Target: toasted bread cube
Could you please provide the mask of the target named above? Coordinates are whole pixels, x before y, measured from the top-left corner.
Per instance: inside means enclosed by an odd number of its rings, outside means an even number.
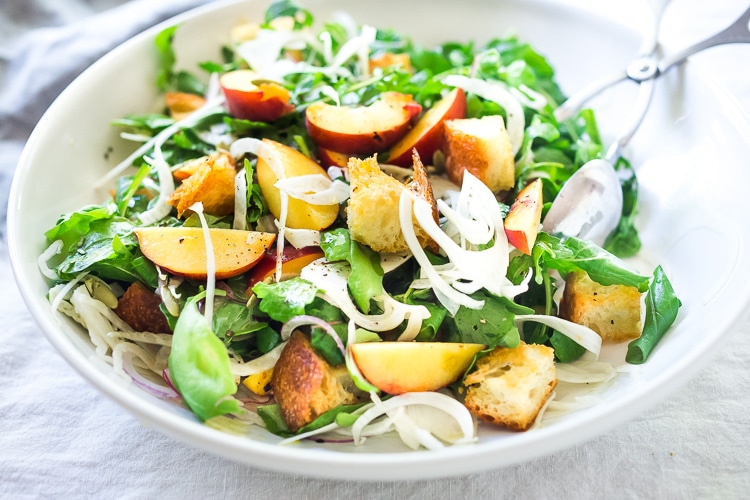
[[[641,313],[641,294],[636,287],[621,285],[614,285],[604,286],[590,279],[586,273],[581,271],[568,273],[559,312],[560,317],[579,324],[589,327],[600,335],[605,342],[620,342],[637,338],[641,335],[642,330]]]
[[[382,171],[375,157],[365,159],[351,158],[348,164],[351,188],[351,193],[347,209],[347,222],[353,239],[370,247],[377,252],[400,252],[409,249],[403,237],[399,220],[399,205],[401,193],[406,189],[411,190],[416,196],[425,200],[432,206],[434,218],[437,222],[437,205],[425,170],[419,158],[415,155],[414,172],[414,180],[405,185]],[[415,232],[422,246],[430,246],[434,244],[431,239],[414,219]]]
[[[307,337],[296,330],[284,348],[273,370],[271,385],[276,402],[279,404],[282,417],[291,431],[295,432],[327,411],[343,404],[352,404],[358,402],[364,394],[358,390],[344,365],[332,367],[314,351]]]
[[[132,328],[136,331],[150,332],[155,333],[172,333],[167,320],[159,307],[162,301],[158,295],[140,283],[134,282],[128,288],[119,300],[114,312]]]
[[[515,165],[511,142],[501,116],[493,115],[480,118],[446,120],[444,129],[446,149],[446,172],[450,180],[458,185],[462,184],[465,169],[482,181],[494,192],[513,189],[515,182]]]
[[[195,202],[202,202],[205,213],[217,216],[233,214],[235,193],[234,181],[236,173],[234,161],[228,153],[218,152],[203,157],[199,165],[192,164],[195,169],[194,173],[185,179],[169,198],[168,203],[176,207],[180,218]]]
[[[477,361],[476,369],[465,378],[464,384],[467,388],[465,404],[469,411],[483,421],[518,431],[527,430],[534,422],[540,410],[557,384],[553,349],[544,345],[522,343],[515,348],[498,347]]]

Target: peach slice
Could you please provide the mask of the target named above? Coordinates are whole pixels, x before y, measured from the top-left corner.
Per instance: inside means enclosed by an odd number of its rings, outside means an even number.
[[[509,243],[524,254],[530,255],[539,230],[543,205],[542,179],[536,179],[525,187],[518,195],[504,221],[504,227]]]
[[[410,58],[408,54],[404,53],[394,54],[396,53],[387,52],[369,60],[370,72],[375,68],[387,68],[393,66],[400,66],[404,71],[411,72],[413,71]]]
[[[288,201],[288,208],[286,226],[291,228],[300,229],[322,230],[333,224],[339,214],[339,205],[318,205],[310,204],[302,200],[290,197]],[[264,143],[273,149],[286,178],[314,174],[327,175],[325,170],[316,162],[298,151],[280,143],[267,139],[263,139]],[[279,180],[273,170],[262,158],[258,158],[256,169],[257,173],[258,183],[271,213],[278,219],[281,211],[281,192],[274,184]]]
[[[288,90],[278,83],[265,81],[255,84],[254,80],[258,79],[257,74],[251,70],[234,70],[221,76],[219,81],[230,114],[237,118],[255,121],[271,122],[292,111],[295,107],[289,103],[290,97]]]
[[[374,102],[367,106],[336,106],[319,101],[309,106],[306,111],[306,124],[309,135],[317,146],[347,154],[358,155],[370,155],[376,152],[385,151],[405,134],[421,111],[421,106],[409,95],[396,92],[385,92]]]
[[[336,166],[342,168],[347,167],[350,155],[348,154],[330,150],[322,147],[318,147],[317,154],[320,164],[325,168],[331,166]]]
[[[459,88],[455,88],[428,110],[424,114],[413,128],[390,149],[387,163],[405,167],[411,166],[413,149],[417,150],[421,158],[430,165],[435,151],[442,149],[443,137],[443,126],[445,121],[451,119],[464,118],[466,114],[466,97],[464,91]]]
[[[207,279],[206,245],[202,228],[192,227],[149,227],[138,228],[134,231],[139,242],[140,248],[145,257],[163,269],[177,275],[193,279]],[[259,262],[266,251],[274,242],[276,235],[271,233],[214,228],[209,231],[215,255],[216,279],[226,279],[246,272]]]
[[[314,261],[324,256],[324,252],[320,247],[314,246],[303,247],[298,249],[290,245],[285,245],[282,255],[282,280],[297,276],[301,273],[302,268]],[[265,254],[259,262],[250,272],[248,278],[248,293],[255,284],[273,276],[276,269],[276,257],[275,252]]]
[[[181,120],[191,114],[198,109],[205,105],[206,101],[203,97],[193,94],[181,92],[167,92],[164,97],[165,99],[165,104],[168,109],[170,116],[177,121]]]
[[[351,349],[353,358],[362,375],[373,385],[384,392],[395,395],[410,392],[434,391],[453,383],[468,368],[476,353],[484,349],[485,345],[438,342],[370,342],[352,344]]]

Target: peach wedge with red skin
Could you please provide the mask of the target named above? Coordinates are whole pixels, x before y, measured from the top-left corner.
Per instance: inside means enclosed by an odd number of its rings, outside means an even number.
[[[542,179],[536,179],[527,185],[518,195],[504,221],[504,229],[510,244],[524,254],[530,255],[539,230],[543,205]]]
[[[140,248],[145,257],[164,270],[173,274],[193,279],[206,279],[208,274],[206,246],[203,229],[194,227],[150,227],[139,228],[134,231],[139,243]],[[216,279],[225,279],[242,274],[257,264],[274,241],[276,236],[272,233],[213,228],[209,230],[214,252]]]
[[[415,126],[390,149],[387,163],[405,167],[411,166],[412,158],[412,152],[415,148],[426,163],[431,164],[434,153],[443,147],[443,125],[446,120],[464,118],[466,114],[466,96],[462,89],[456,88],[431,107],[419,120]]]
[[[264,122],[271,122],[292,111],[295,107],[289,103],[290,95],[287,89],[275,82],[265,82],[253,83],[258,78],[256,73],[251,70],[236,70],[223,74],[218,81],[225,98],[229,113],[236,118]]]
[[[339,211],[339,204],[327,205],[317,205],[308,203],[303,200],[289,197],[287,215],[286,226],[295,229],[302,229],[321,230],[330,226],[337,218]],[[298,151],[280,143],[269,139],[263,139],[263,143],[271,149],[278,161],[278,166],[283,172],[283,177],[288,178],[306,175],[319,174],[327,176],[326,171],[316,162]],[[271,213],[279,220],[281,212],[281,192],[275,185],[279,179],[273,169],[268,165],[264,159],[259,157],[256,167],[258,181],[261,191]]]
[[[307,246],[298,249],[290,245],[285,245],[281,258],[282,280],[297,276],[301,273],[302,268],[314,261],[324,256],[323,250],[317,246]],[[254,285],[275,275],[277,258],[275,251],[264,255],[257,265],[253,267],[249,273],[248,280],[248,288],[251,289]]]
[[[470,344],[439,342],[371,342],[352,344],[351,351],[354,362],[364,377],[374,386],[386,393],[395,395],[410,392],[435,391],[450,384],[458,379],[470,365],[476,354],[486,347],[481,344]]]
[[[317,157],[322,167],[326,168],[332,166],[343,168],[347,168],[350,155],[348,154],[330,150],[322,147],[317,147]]]
[[[367,155],[386,150],[408,132],[413,122],[421,112],[421,106],[409,95],[396,92],[385,92],[374,102],[367,106],[336,106],[319,101],[309,106],[306,111],[306,127],[311,138],[317,146],[341,153],[355,155]]]

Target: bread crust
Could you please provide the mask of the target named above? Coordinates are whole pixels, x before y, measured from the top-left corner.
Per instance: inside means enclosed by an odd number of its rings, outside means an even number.
[[[271,384],[274,396],[280,407],[282,417],[291,431],[295,432],[327,411],[343,404],[352,404],[359,401],[363,393],[357,389],[344,366],[332,367],[322,358],[316,354],[306,336],[299,331],[295,331],[284,348],[275,366],[271,380]]]
[[[536,344],[526,344],[522,342],[519,346],[512,348],[498,347],[477,361],[475,370],[465,378],[466,396],[464,403],[471,413],[483,421],[517,431],[525,431],[533,424],[538,414],[557,384],[554,362],[554,352],[552,348]]]
[[[636,287],[621,285],[614,285],[604,286],[592,280],[585,272],[578,271],[567,274],[566,283],[560,305],[559,314],[562,318],[588,327],[598,333],[604,342],[620,342],[634,339],[639,337],[642,331],[641,310],[641,294]]]
[[[119,299],[114,312],[132,328],[136,331],[140,331],[156,333],[172,333],[166,318],[159,308],[162,301],[160,297],[139,282],[133,282]]]
[[[474,118],[447,120],[444,127],[446,150],[446,173],[449,179],[458,185],[462,184],[465,170],[484,182],[494,192],[511,190],[515,183],[515,166],[512,146],[502,117],[497,114],[480,118]]]
[[[378,252],[388,253],[405,251],[409,249],[402,235],[399,214],[400,196],[406,188],[431,205],[434,219],[437,223],[437,204],[425,169],[417,155],[415,155],[413,180],[404,184],[382,171],[375,156],[366,159],[350,158],[348,165],[351,188],[351,193],[347,208],[347,222],[352,239],[368,246]],[[437,251],[435,244],[414,219],[414,228],[421,245]]]
[[[217,216],[223,216],[233,213],[235,192],[234,181],[236,174],[234,159],[227,152],[219,152],[203,157],[201,163],[196,169],[194,173],[184,180],[180,186],[170,196],[168,203],[177,208],[179,218],[186,212],[195,202],[202,202],[205,213]]]

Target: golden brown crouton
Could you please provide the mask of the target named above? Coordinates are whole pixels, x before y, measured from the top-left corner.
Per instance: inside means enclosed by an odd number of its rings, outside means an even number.
[[[370,247],[377,252],[400,252],[409,249],[402,235],[399,219],[399,204],[401,193],[407,188],[432,206],[434,218],[437,222],[437,205],[426,172],[418,156],[415,156],[414,173],[414,180],[407,184],[403,184],[381,170],[375,156],[363,160],[351,158],[348,164],[351,188],[351,192],[347,210],[347,222],[353,239]],[[415,220],[414,226],[417,237],[423,246],[435,245]]]
[[[118,300],[118,304],[114,311],[120,318],[136,331],[145,331],[155,333],[172,333],[165,316],[159,308],[162,301],[160,297],[138,282],[134,282],[128,288],[122,297]]]
[[[203,106],[206,101],[203,97],[193,94],[181,92],[167,92],[165,95],[165,104],[168,109],[170,116],[177,121],[181,120]]]
[[[586,272],[578,271],[568,274],[559,312],[560,317],[588,327],[595,331],[601,336],[603,341],[618,342],[638,338],[642,332],[641,311],[641,295],[636,287],[617,285],[604,286],[590,279]]]
[[[409,55],[405,53],[400,53],[398,54],[387,52],[369,60],[369,66],[371,73],[374,68],[387,68],[393,66],[399,66],[403,70],[409,72],[413,71]]]
[[[203,157],[193,173],[174,191],[167,202],[176,207],[180,218],[195,202],[202,202],[205,213],[217,216],[224,216],[232,213],[234,209],[234,202],[235,192],[234,181],[236,173],[234,161],[228,153],[218,152]]]
[[[502,118],[499,114],[480,118],[446,120],[444,130],[446,145],[446,172],[450,180],[461,186],[465,169],[482,181],[494,192],[513,189],[515,182],[515,167],[512,146]]]
[[[282,417],[289,428],[294,432],[327,411],[343,404],[352,404],[359,401],[363,393],[357,389],[344,365],[333,367],[316,354],[306,336],[296,330],[284,348],[274,368],[271,383],[274,396],[280,407]]]
[[[519,431],[527,430],[534,422],[540,410],[557,384],[553,349],[542,345],[521,343],[517,348],[498,347],[477,361],[476,369],[465,378],[464,384],[467,388],[465,404],[469,411],[483,421]]]

